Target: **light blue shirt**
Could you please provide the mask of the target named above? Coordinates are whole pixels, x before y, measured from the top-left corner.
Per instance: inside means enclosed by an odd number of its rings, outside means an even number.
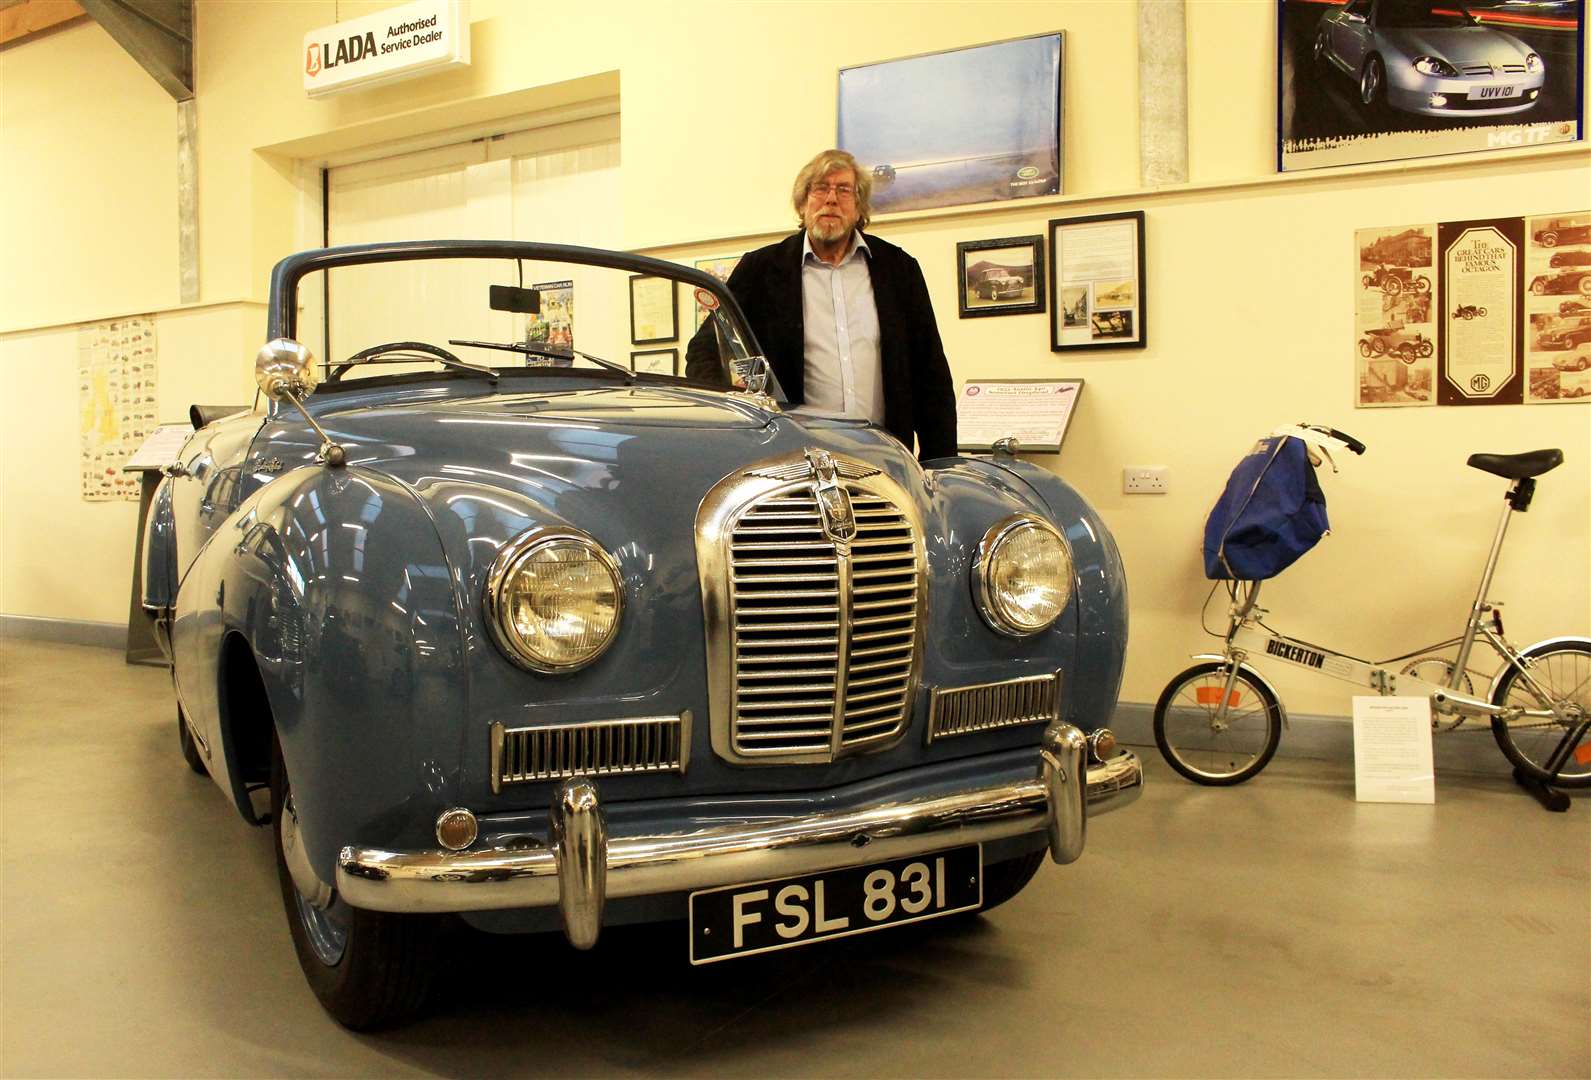
[[[871,253],[858,230],[853,230],[850,246],[840,264],[834,267],[815,255],[808,236],[803,237],[802,278],[804,336],[804,400],[808,407],[883,423],[884,415],[878,319],[868,262]]]

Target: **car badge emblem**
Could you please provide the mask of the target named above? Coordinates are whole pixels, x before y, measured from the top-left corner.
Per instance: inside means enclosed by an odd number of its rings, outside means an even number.
[[[284,467],[283,460],[273,457],[260,463],[259,467],[259,471],[270,473],[275,473],[280,472]]]
[[[814,492],[825,534],[836,543],[848,543],[856,534],[856,523],[848,491],[839,483],[837,466],[831,454],[821,449],[810,448],[805,452],[814,482]]]

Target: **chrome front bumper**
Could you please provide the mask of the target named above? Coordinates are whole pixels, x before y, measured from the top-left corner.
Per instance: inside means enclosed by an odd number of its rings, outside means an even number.
[[[475,851],[389,851],[365,847],[344,847],[339,855],[335,886],[347,904],[390,912],[449,912],[559,906],[570,942],[584,949],[596,943],[606,898],[668,894],[814,873],[917,855],[955,846],[1045,832],[1051,857],[1064,865],[1083,853],[1087,816],[1129,804],[1141,792],[1142,765],[1127,751],[1087,769],[1085,737],[1075,726],[1056,722],[1045,729],[1035,778],[928,797],[778,820],[717,825],[685,833],[610,836],[595,783],[581,776],[564,782],[554,796],[547,846]]]

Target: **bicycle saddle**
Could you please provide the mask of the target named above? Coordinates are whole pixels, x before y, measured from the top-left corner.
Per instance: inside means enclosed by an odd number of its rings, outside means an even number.
[[[1562,463],[1563,457],[1561,449],[1554,448],[1510,455],[1488,454],[1472,454],[1467,461],[1468,465],[1491,474],[1514,480],[1519,480],[1544,474]]]

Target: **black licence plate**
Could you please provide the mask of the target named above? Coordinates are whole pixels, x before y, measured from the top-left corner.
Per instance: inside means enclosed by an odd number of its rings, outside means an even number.
[[[981,846],[973,845],[931,854],[805,876],[736,885],[692,893],[689,899],[690,963],[702,964],[877,930],[978,908],[981,904]]]

